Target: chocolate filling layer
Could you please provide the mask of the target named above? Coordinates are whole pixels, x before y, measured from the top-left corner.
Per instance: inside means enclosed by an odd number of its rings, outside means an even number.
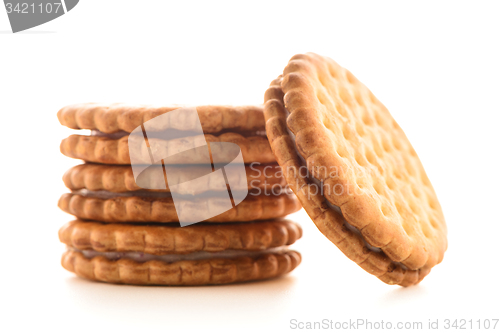
[[[200,132],[190,131],[183,131],[175,129],[165,129],[167,130],[155,132],[153,131],[148,131],[148,138],[155,138],[167,140],[182,138],[200,135]],[[102,137],[113,139],[119,139],[126,136],[132,134],[125,131],[121,131],[113,133],[104,133],[98,130],[91,130],[91,136]],[[241,135],[246,137],[255,136],[266,136],[266,131],[236,131],[226,130],[216,133],[204,133],[216,136],[226,133],[237,133]]]
[[[139,252],[100,252],[93,250],[81,250],[67,246],[68,250],[82,253],[84,257],[90,259],[98,256],[102,256],[109,260],[129,259],[138,262],[144,262],[153,260],[157,260],[165,262],[175,262],[187,260],[225,259],[231,259],[241,257],[256,257],[265,254],[279,254],[288,250],[288,246],[284,246],[258,251],[234,250],[228,250],[217,252],[209,252],[203,251],[185,254],[176,254],[156,255]]]
[[[101,199],[110,199],[120,197],[133,197],[156,198],[172,198],[171,192],[162,192],[142,190],[123,192],[113,192],[102,190],[96,191],[92,191],[85,189],[78,190],[72,191],[72,194],[84,196],[85,197]]]
[[[169,192],[165,192],[142,190],[123,192],[112,192],[104,190],[92,191],[85,189],[81,189],[70,192],[73,194],[91,198],[103,199],[103,200],[121,197],[136,197],[156,199],[165,199],[172,198],[172,194]],[[215,191],[208,191],[194,195],[186,194],[176,194],[176,198],[188,200],[205,199],[209,199],[226,198],[225,193],[227,192]],[[277,196],[288,193],[289,193],[286,188],[276,192],[267,193],[257,189],[256,190],[252,189],[247,192],[232,191],[233,195],[242,193],[243,194],[248,193],[248,196]]]

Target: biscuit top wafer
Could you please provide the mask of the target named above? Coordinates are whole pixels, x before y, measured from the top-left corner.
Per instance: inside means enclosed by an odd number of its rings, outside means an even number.
[[[78,220],[69,222],[59,230],[59,240],[69,246],[82,250],[94,250],[102,252],[123,251],[130,251],[141,252],[155,255],[174,254],[183,254],[203,251],[214,252],[230,250],[238,250],[257,251],[290,245],[302,236],[302,229],[299,225],[289,220],[281,219],[267,221],[244,223],[220,224],[197,224],[181,228],[165,225],[137,225],[109,224],[97,222],[86,222]]]
[[[370,91],[348,71],[332,60],[312,53],[293,56],[284,71],[281,83],[284,105],[289,114],[286,122],[299,157],[305,162],[311,178],[319,183],[329,204],[340,209],[347,223],[358,230],[370,248],[383,251],[393,262],[400,263],[410,270],[432,267],[442,260],[447,245],[445,220],[434,190],[415,151],[402,130],[384,106]],[[283,169],[283,157],[276,157]],[[307,208],[308,203],[302,200],[303,206]],[[268,103],[273,102],[265,95]],[[275,155],[277,149],[272,144]],[[268,125],[268,134],[272,136]]]
[[[137,127],[149,120],[160,115],[186,106],[177,105],[165,106],[138,105],[115,103],[111,104],[83,103],[66,106],[59,111],[57,115],[62,125],[75,129],[86,129],[97,130],[104,133],[115,133],[120,131],[131,132]],[[262,106],[215,106],[210,105],[196,107],[202,127],[205,133],[217,133],[225,130],[240,131],[263,131],[265,126]],[[191,130],[196,128],[197,120],[183,118],[173,120],[163,128],[158,128],[157,130],[173,129],[180,130]]]

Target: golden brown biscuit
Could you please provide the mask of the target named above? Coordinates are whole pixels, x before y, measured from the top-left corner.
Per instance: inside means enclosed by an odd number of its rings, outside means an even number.
[[[83,189],[87,189],[91,191],[99,191],[122,192],[145,190],[136,184],[131,166],[103,165],[99,164],[85,163],[74,167],[70,169],[64,174],[63,179],[66,186],[73,191]],[[276,163],[270,164],[258,164],[245,165],[246,179],[245,183],[249,190],[256,189],[271,189],[279,187],[284,188],[286,185],[286,180],[282,177],[281,168]],[[183,182],[182,178],[191,179],[193,174],[202,173],[204,169],[194,166],[184,166],[171,174],[167,168],[166,173],[175,175],[180,178],[179,183]],[[214,184],[207,181],[207,183],[197,185],[189,194],[197,194],[209,191],[227,191],[227,187],[219,188]],[[166,190],[150,190],[153,191],[161,191],[170,192],[168,185],[163,178],[159,179],[152,176],[148,178],[150,181],[149,188],[161,188],[156,182],[160,182],[166,186]],[[238,180],[231,181],[231,177],[236,176],[236,173],[226,173],[230,183],[239,184]],[[170,168],[178,168],[174,166]]]
[[[177,105],[167,106],[136,105],[117,103],[111,104],[84,103],[66,106],[56,114],[61,124],[70,128],[98,130],[104,133],[113,133],[124,131],[129,133],[142,124],[155,117],[182,107]],[[263,131],[265,126],[262,106],[210,106],[196,106],[202,127],[205,133],[217,133],[224,130],[243,131]],[[182,118],[177,121],[174,118],[167,128],[157,129],[162,130],[167,129],[190,130],[196,128],[197,122]]]
[[[60,241],[70,247],[80,250],[92,250],[102,252],[126,252],[131,251],[155,255],[178,254],[185,254],[203,251],[208,252],[217,252],[231,250],[257,251],[291,245],[302,236],[302,228],[297,224],[288,220],[279,219],[274,220],[246,223],[218,224],[199,223],[181,228],[170,225],[111,224],[96,222],[86,222],[79,220],[72,221],[63,226],[59,231],[59,237]]]
[[[146,197],[144,193],[139,196],[117,196],[109,198],[103,197],[102,193],[83,193],[78,194],[74,193],[63,194],[59,200],[58,206],[64,211],[79,218],[107,222],[178,222],[178,216],[172,198],[166,196],[160,197]],[[278,218],[297,211],[302,207],[294,194],[284,192],[278,195],[274,195],[270,193],[261,192],[260,195],[249,194],[245,199],[236,206],[214,217],[204,221],[209,222],[240,222]],[[226,200],[211,196],[210,200],[200,199],[179,201],[175,202],[181,205],[181,209],[195,213],[202,207],[204,212],[210,212],[220,204],[224,204]]]
[[[204,285],[225,284],[239,282],[261,280],[277,277],[293,270],[300,264],[301,258],[300,253],[290,250],[284,250],[280,252],[270,253],[254,256],[241,256],[233,258],[176,261],[170,263],[157,260],[138,262],[128,259],[110,260],[102,256],[96,256],[91,259],[87,258],[80,252],[69,249],[63,256],[61,262],[63,267],[69,271],[75,273],[79,276],[87,279],[120,284],[155,285]]]
[[[417,283],[442,259],[447,246],[445,220],[435,193],[415,152],[405,135],[386,109],[361,82],[331,59],[310,53],[292,57],[282,76],[273,81],[265,96],[266,128],[273,152],[285,175],[287,182],[319,229],[351,259],[386,283],[406,286]],[[296,172],[305,168],[307,172]]]
[[[60,149],[63,154],[69,157],[83,160],[89,162],[109,164],[130,164],[129,145],[128,135],[117,139],[96,135],[92,136],[72,135],[61,141]],[[262,163],[274,163],[275,159],[272,152],[267,139],[265,136],[252,136],[246,137],[236,133],[225,133],[218,135],[209,135],[199,136],[201,140],[205,140],[209,143],[222,142],[227,142],[237,144],[241,150],[244,162],[248,164],[255,162]],[[156,141],[159,143],[156,145],[165,150],[157,153],[161,156],[167,156],[170,151],[178,151],[185,141],[181,138],[164,141],[166,140],[154,139],[148,139],[149,143]],[[177,154],[178,158],[175,160],[171,160],[173,164],[198,164],[206,162],[204,156],[194,153],[192,154]],[[137,144],[137,149],[141,154],[139,157],[142,163],[149,164],[151,160],[147,147],[144,141],[140,140],[132,140],[133,144]],[[227,151],[227,157],[222,154],[219,155],[220,162],[230,163],[234,158],[232,151]],[[161,165],[161,160],[155,162]]]

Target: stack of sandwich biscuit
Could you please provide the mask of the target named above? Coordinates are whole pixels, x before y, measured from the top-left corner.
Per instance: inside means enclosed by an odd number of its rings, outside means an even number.
[[[265,134],[263,109],[259,106],[197,106],[195,116],[178,106],[168,107],[138,106],[119,104],[78,104],[63,108],[58,113],[59,123],[70,128],[91,130],[91,135],[72,135],[62,141],[60,149],[64,155],[86,161],[67,171],[62,179],[71,192],[60,197],[59,208],[78,218],[59,229],[59,239],[68,246],[61,260],[64,268],[84,278],[113,283],[165,285],[195,285],[218,284],[266,279],[280,276],[293,270],[302,260],[299,253],[287,248],[303,234],[300,226],[281,217],[299,210],[301,206],[294,194],[286,190],[286,183],[276,162]],[[202,162],[207,148],[210,160],[208,173]],[[168,114],[178,114],[167,121],[150,122]],[[232,168],[227,164],[239,157],[241,164]],[[200,124],[204,134],[195,133],[193,124]],[[217,173],[224,176],[222,183],[209,175]]]

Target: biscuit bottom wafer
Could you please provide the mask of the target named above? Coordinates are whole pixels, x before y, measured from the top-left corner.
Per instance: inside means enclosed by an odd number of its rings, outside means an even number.
[[[237,133],[224,133],[219,135],[198,135],[193,137],[168,140],[156,139],[148,139],[148,144],[157,147],[156,156],[170,156],[173,152],[188,151],[182,154],[178,154],[164,161],[167,164],[205,164],[205,156],[192,149],[201,146],[201,143],[234,143],[240,148],[244,162],[248,164],[256,162],[261,163],[274,163],[275,159],[266,136],[255,136],[245,137]],[[142,137],[131,135],[116,139],[100,136],[71,135],[61,141],[60,148],[61,153],[69,157],[89,162],[119,165],[131,165],[130,149],[137,152],[135,163],[150,164],[151,160],[148,147]],[[235,158],[233,150],[226,150],[217,155],[220,163],[229,163]],[[161,166],[161,160],[153,162]],[[195,146],[194,143],[200,144]]]
[[[277,277],[291,271],[301,263],[301,257],[299,253],[291,250],[285,250],[274,253],[267,253],[255,256],[240,256],[233,258],[221,258],[198,260],[190,260],[178,261],[169,263],[157,260],[139,262],[129,259],[110,260],[102,256],[96,256],[92,258],[86,258],[83,253],[70,249],[63,254],[61,262],[63,267],[69,271],[75,273],[79,276],[87,279],[112,283],[146,285],[204,285],[223,284],[256,280],[262,280]]]

